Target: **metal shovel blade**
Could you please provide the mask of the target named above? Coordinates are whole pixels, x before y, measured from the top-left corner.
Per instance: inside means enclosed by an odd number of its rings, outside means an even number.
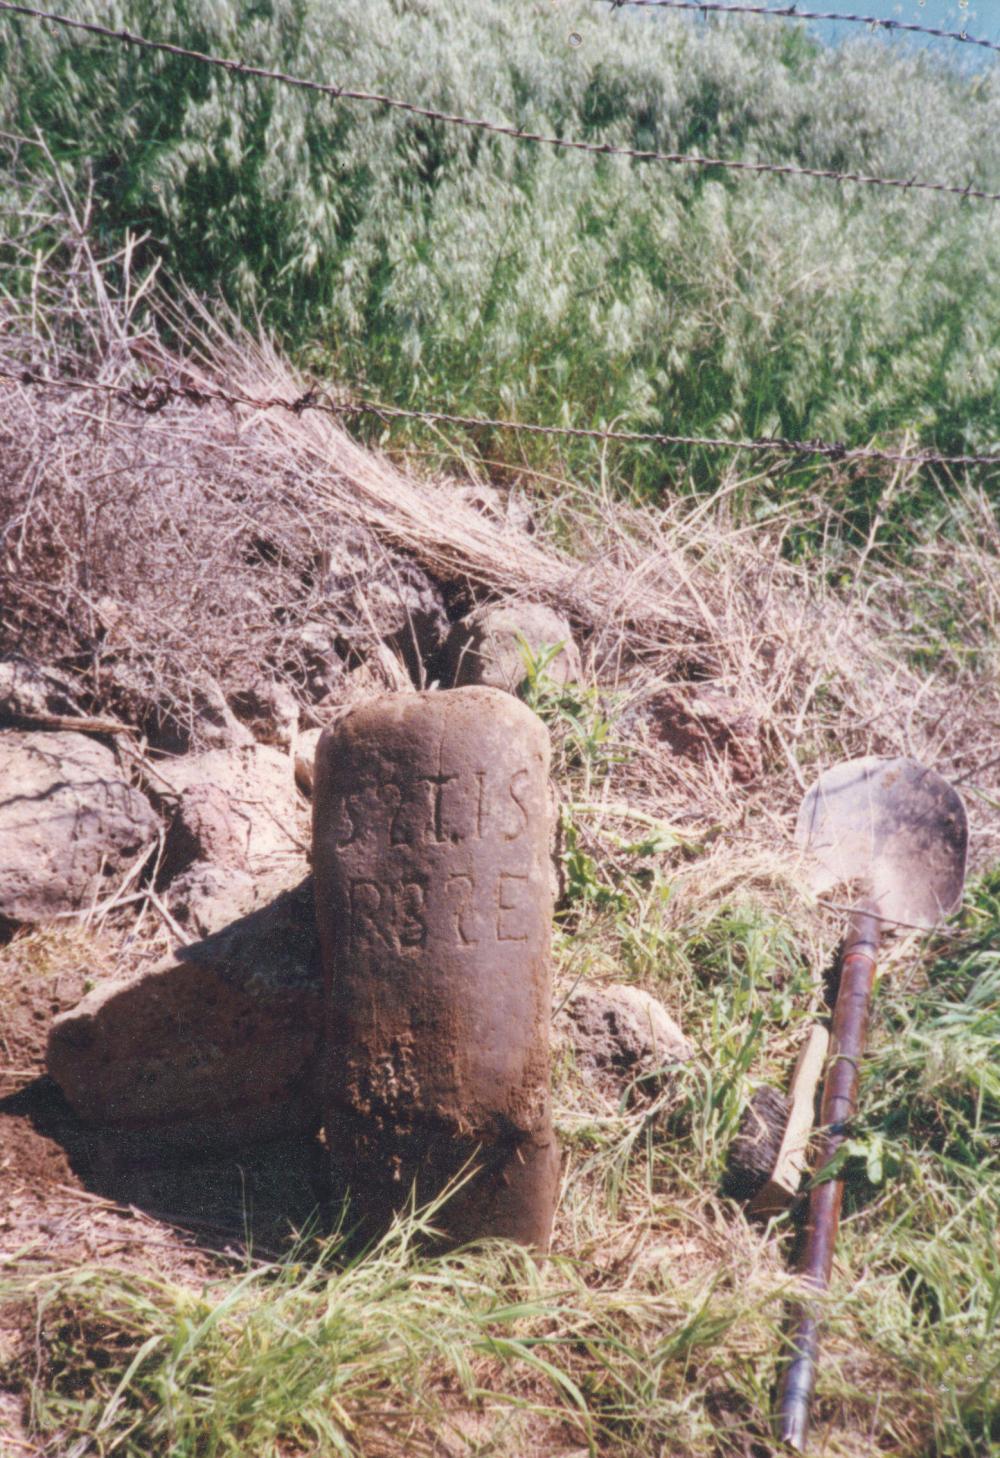
[[[824,773],[809,791],[801,804],[796,831],[797,844],[807,853],[812,888],[818,896],[837,891],[850,907],[865,906],[884,920],[929,929],[949,915],[960,902],[964,880],[968,835],[966,812],[959,794],[938,774],[911,759],[868,757],[842,763]]]

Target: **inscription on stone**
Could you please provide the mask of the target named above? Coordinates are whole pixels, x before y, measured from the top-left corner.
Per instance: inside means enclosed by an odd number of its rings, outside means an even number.
[[[318,919],[326,973],[326,1124],[335,1165],[356,1191],[365,1216],[381,1224],[417,1183],[418,1198],[432,1198],[472,1159],[482,1172],[445,1206],[439,1219],[457,1240],[501,1233],[540,1247],[547,1243],[559,1162],[550,1123],[548,1083],[550,891],[547,732],[527,707],[496,689],[467,688],[454,691],[385,696],[353,710],[323,735],[317,752],[314,797],[314,854]],[[406,1076],[396,1067],[405,1048]]]

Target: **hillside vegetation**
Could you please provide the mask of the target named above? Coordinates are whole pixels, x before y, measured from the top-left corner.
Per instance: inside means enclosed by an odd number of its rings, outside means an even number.
[[[862,754],[914,756],[958,786],[970,811],[970,870],[962,908],[940,932],[887,937],[844,1173],[847,1189],[814,1411],[814,1458],[996,1458],[1000,1453],[1000,557],[996,475],[533,440],[495,433],[347,424],[325,414],[206,402],[211,387],[294,400],[315,374],[345,393],[544,422],[731,434],[773,432],[963,450],[1000,449],[1000,212],[990,203],[566,154],[230,75],[0,14],[0,649],[58,670],[76,713],[113,718],[123,771],[139,778],[218,741],[199,684],[231,710],[260,675],[315,727],[361,692],[434,681],[439,663],[383,611],[394,590],[422,580],[448,623],[488,601],[533,598],[567,616],[583,656],[579,683],[549,677],[554,645],[526,657],[526,700],[550,728],[559,817],[552,1098],[564,1173],[551,1255],[538,1261],[500,1242],[436,1257],[423,1239],[435,1211],[408,1211],[374,1249],[357,1251],[313,1140],[307,1181],[290,1146],[185,1155],[177,1185],[160,1184],[155,1130],[136,1183],[115,1184],[89,1128],[77,1164],[40,1048],[66,972],[85,987],[144,973],[177,946],[151,863],[137,862],[113,897],[0,944],[0,1311],[0,1449],[45,1458],[766,1458],[801,1209],[762,1229],[732,1195],[728,1153],[755,1088],[783,1087],[808,1027],[824,1016],[843,916],[806,889],[792,834],[801,795],[825,767]],[[62,0],[65,11],[228,55],[563,135],[1000,187],[1000,71],[971,76],[868,40],[828,53],[785,22],[703,23],[546,0]],[[588,1081],[566,1033],[572,993],[623,982],[655,995],[692,1041],[690,1063],[611,1095]],[[294,1180],[325,1203],[293,1226]],[[332,676],[314,682],[317,626]],[[187,1205],[148,1197],[184,1186]]]
[[[351,101],[340,102],[7,16],[0,19],[0,126],[18,137],[0,183],[9,206],[56,172],[77,196],[90,189],[89,230],[110,251],[129,230],[146,238],[138,258],[161,257],[171,278],[257,314],[312,367],[389,401],[532,421],[720,435],[779,435],[981,452],[1000,445],[1000,235],[995,204],[795,178],[756,177],[553,150]],[[100,8],[100,21],[275,68],[569,138],[1000,188],[1000,72],[967,75],[923,55],[864,39],[837,52],[813,43],[800,26],[764,20],[720,23],[578,3],[468,1],[456,7],[406,0],[217,0],[211,6],[117,0]],[[602,463],[629,487],[654,488],[713,477],[719,455],[624,448]],[[483,456],[565,465],[590,482],[601,472],[595,448],[478,436]],[[5,228],[36,231],[19,273],[7,247],[6,287],[28,289],[35,249],[46,246],[45,217],[7,206]],[[843,506],[864,505],[880,488],[861,467],[834,494]],[[773,492],[831,483],[821,473],[797,471]],[[67,14],[92,16],[88,0],[67,0]]]

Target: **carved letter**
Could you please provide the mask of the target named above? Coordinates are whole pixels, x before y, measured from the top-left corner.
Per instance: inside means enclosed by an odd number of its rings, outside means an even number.
[[[384,932],[377,924],[374,918],[382,909],[383,901],[382,890],[374,880],[357,878],[350,882],[351,941],[374,943],[379,940],[388,947],[390,943]]]
[[[453,873],[448,876],[447,883],[449,887],[454,883],[462,883],[462,888],[459,892],[459,902],[454,912],[455,935],[455,945],[463,948],[478,946],[479,939],[471,934],[471,929],[467,926],[466,918],[475,889],[475,879],[471,873]]]
[[[443,790],[446,785],[458,778],[456,774],[428,776],[421,781],[428,786],[430,806],[430,816],[433,838],[436,843],[455,842],[462,838],[454,831],[446,833],[443,824]]]
[[[475,775],[478,782],[478,790],[476,820],[476,838],[481,840],[483,836],[483,831],[485,815],[485,785],[486,775],[485,771],[476,771]]]
[[[425,902],[425,888],[417,881],[406,881],[399,887],[399,941],[402,947],[418,947],[426,944],[427,928],[423,913]]]
[[[515,789],[515,782],[524,777],[528,777],[529,773],[527,769],[523,768],[516,771],[510,778],[508,790],[510,798],[517,807],[521,820],[520,826],[514,832],[505,832],[504,839],[510,841],[519,838],[529,824],[529,817],[526,805]]]
[[[528,940],[527,932],[521,935],[511,934],[509,930],[504,930],[504,913],[518,911],[517,903],[508,900],[508,882],[518,882],[525,883],[529,880],[527,874],[500,872],[497,887],[497,941],[521,942]]]

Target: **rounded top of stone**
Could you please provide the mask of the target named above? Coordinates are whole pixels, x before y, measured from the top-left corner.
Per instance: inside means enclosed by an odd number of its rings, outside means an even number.
[[[520,700],[501,689],[476,685],[443,690],[438,689],[381,694],[349,709],[324,731],[319,744],[331,737],[348,734],[352,737],[371,728],[424,721],[459,728],[481,723],[493,732],[500,724],[511,730],[536,734],[548,742],[547,730],[537,715]]]

